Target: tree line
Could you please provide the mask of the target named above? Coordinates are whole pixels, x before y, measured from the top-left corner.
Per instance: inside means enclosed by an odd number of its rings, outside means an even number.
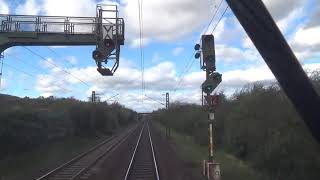
[[[48,142],[57,141],[70,137],[89,137],[103,135],[111,135],[118,129],[136,121],[137,117],[137,113],[117,103],[109,104],[104,102],[94,104],[77,100],[73,98],[53,98],[55,97],[46,98],[40,97],[35,99],[27,98],[29,97],[22,98],[6,95],[0,95],[0,158],[10,154],[31,150]]]
[[[281,89],[278,84],[266,85],[259,83],[254,83],[247,85],[230,96],[226,97],[224,93],[220,93],[219,104],[216,108],[214,127],[214,133],[215,147],[228,152],[247,162],[256,169],[268,175],[271,180],[286,179],[295,180],[302,179],[315,180],[320,179],[320,146],[313,138],[299,115],[295,110],[289,99]],[[158,110],[158,115],[154,118],[163,124],[187,136],[192,136],[199,145],[203,146],[207,146],[208,141],[207,122],[207,112],[206,108],[193,104],[185,104],[176,102],[171,105],[169,110]],[[316,71],[311,74],[311,79],[318,93],[320,93],[320,71]]]

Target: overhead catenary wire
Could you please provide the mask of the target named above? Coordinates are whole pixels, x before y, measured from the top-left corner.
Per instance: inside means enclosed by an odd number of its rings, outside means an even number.
[[[9,53],[7,53],[6,56],[8,56],[15,60],[18,60],[24,64],[29,66],[36,70],[36,71],[40,73],[44,73],[43,70],[42,70],[38,67],[33,64],[28,62],[29,61],[25,61],[16,55]]]
[[[110,97],[106,100],[105,99],[106,102],[109,101],[114,98],[118,96],[120,94],[115,94],[117,95],[114,95]]]
[[[39,78],[40,80],[44,80],[44,78],[37,77],[34,75],[28,72],[22,70],[10,65],[9,64],[4,62],[3,64],[7,67],[8,67],[16,71],[27,75],[34,78]],[[70,92],[70,90],[56,84],[54,85],[56,86],[67,92]]]
[[[141,62],[142,78],[142,93],[143,95],[145,91],[145,87],[144,70],[144,39],[143,35],[144,37],[143,30],[143,8],[142,6],[143,0],[138,0],[139,2],[139,17],[140,33],[140,46],[141,58]]]
[[[165,106],[165,104],[161,102],[150,97],[146,95],[144,95],[144,96],[153,101]]]
[[[142,55],[143,67],[142,72],[143,70],[143,90],[145,93],[145,66],[144,51],[144,27],[143,12],[143,0],[141,0],[141,30],[142,34],[141,32],[142,36],[141,40],[142,42]]]
[[[37,71],[37,72],[42,73],[44,73],[41,75],[47,75],[45,76],[50,77],[57,80],[57,81],[61,81],[67,84],[68,83],[70,83],[64,79],[57,79],[57,77],[55,76],[44,72],[43,70],[36,66],[31,63],[27,63],[29,62],[22,59],[16,55],[9,53],[7,53],[6,56],[8,56],[15,60],[18,60],[24,64],[25,64],[31,67]],[[82,91],[74,90],[80,93]],[[30,75],[30,72],[29,73]]]
[[[36,76],[30,73],[17,68],[8,64],[9,63],[3,62],[4,65],[16,71],[27,75],[31,77],[35,77],[36,79]]]
[[[139,30],[139,34],[140,52],[140,56],[141,80],[141,98],[142,96],[141,102],[143,103],[145,88],[144,70],[144,51],[143,47],[144,45],[143,22],[143,8],[142,3],[143,5],[143,0],[138,0],[138,6]]]
[[[67,62],[67,64],[68,64],[73,68],[75,68],[74,64],[73,64],[68,60],[65,58],[63,58],[61,54],[60,54],[52,48],[47,46],[46,47],[47,49],[58,57],[62,59],[63,60],[65,60],[62,62]],[[89,76],[89,74],[85,73],[84,73],[88,78]],[[108,100],[110,99],[106,100],[106,101],[110,101]],[[115,95],[117,96],[120,94]]]
[[[72,68],[76,68],[74,67],[76,66],[67,59],[62,57],[62,55],[60,54],[52,48],[47,46],[46,47],[47,49],[58,57],[62,59],[63,60],[65,60],[62,62],[67,62],[67,64],[69,64]],[[88,74],[84,72],[82,73],[88,77],[90,77],[89,74]]]
[[[64,69],[58,65],[50,61],[39,54],[35,52],[29,48],[28,48],[24,46],[22,47],[27,50],[32,54],[38,57],[42,60],[45,61],[50,64],[54,66],[63,72],[71,76],[76,79],[80,82],[88,87],[92,86],[88,83],[82,80],[76,76]]]
[[[76,67],[66,59],[61,56],[60,54],[50,47],[46,46],[45,46],[47,49],[58,57],[62,59],[63,60],[65,60],[62,62],[65,62],[73,68]]]
[[[182,74],[181,74],[179,78],[180,78],[179,83],[178,81],[177,85],[174,90],[174,93],[179,89],[185,75],[186,74],[189,72],[194,63],[196,59],[194,58],[195,52],[194,50],[193,53],[189,59],[187,65],[186,63],[185,69]]]
[[[203,32],[206,33],[207,32],[211,25],[216,16],[217,13],[221,6],[223,2],[223,0],[221,0],[218,6],[218,8],[217,6],[212,17],[210,21],[207,26],[206,30]]]
[[[216,29],[224,16],[227,11],[229,7],[228,5],[227,5],[223,13],[220,17],[218,21],[215,25],[213,29],[212,30],[211,34],[213,34]]]
[[[181,84],[183,80],[183,78],[190,70],[196,60],[194,57],[195,53],[195,51],[193,51],[193,52],[187,64],[186,63],[185,69],[180,77],[179,77],[180,79],[175,89],[174,88],[174,93],[179,89]],[[203,32],[206,33],[208,31],[212,23],[220,9],[223,2],[223,0],[221,0],[217,7],[216,8],[211,19],[210,20],[207,26],[205,31]],[[218,25],[222,18],[225,13],[225,11],[218,21],[214,27],[213,30],[214,31]],[[214,32],[210,33],[213,34],[213,33]]]

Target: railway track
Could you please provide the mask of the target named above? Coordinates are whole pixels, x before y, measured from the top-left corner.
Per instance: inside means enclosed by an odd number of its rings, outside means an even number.
[[[158,168],[157,165],[152,140],[150,133],[149,127],[147,123],[146,122],[141,131],[130,162],[125,176],[124,180],[159,180]]]
[[[97,145],[86,152],[79,155],[66,163],[51,171],[37,179],[38,180],[73,180],[79,178],[101,159],[111,151],[118,146],[138,128],[138,127],[139,126],[128,129],[127,132],[110,138]]]

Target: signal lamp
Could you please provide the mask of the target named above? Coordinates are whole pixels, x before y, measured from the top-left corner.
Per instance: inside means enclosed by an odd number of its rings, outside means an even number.
[[[194,47],[194,48],[196,51],[200,50],[200,44],[196,44]]]
[[[201,55],[198,51],[195,55],[195,59],[199,59],[201,56]]]

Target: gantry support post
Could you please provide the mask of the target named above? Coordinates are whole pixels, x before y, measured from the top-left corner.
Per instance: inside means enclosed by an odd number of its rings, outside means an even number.
[[[320,113],[319,109],[320,105],[320,99],[310,80],[300,64],[272,17],[261,0],[226,0],[229,6],[232,10],[245,30],[255,46],[278,81],[282,88],[306,123],[315,139],[320,143]]]

